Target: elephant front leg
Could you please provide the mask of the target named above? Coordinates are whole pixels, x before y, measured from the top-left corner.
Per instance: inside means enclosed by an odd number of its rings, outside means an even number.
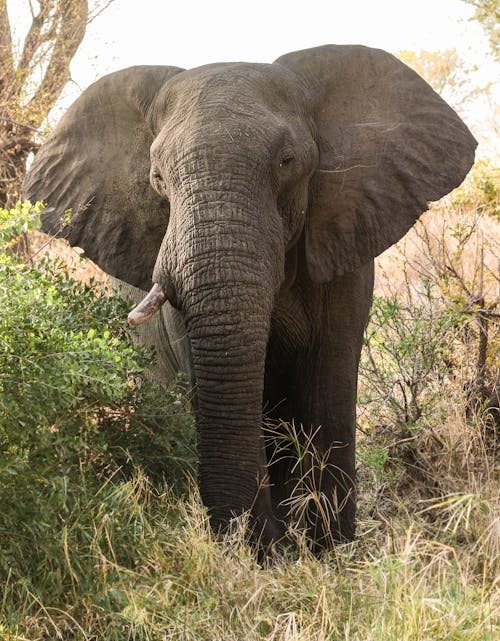
[[[288,422],[279,428],[272,447],[268,447],[273,500],[281,513],[287,512],[288,520],[306,527],[317,547],[329,547],[333,542],[350,540],[354,537],[356,506],[355,462],[355,434],[357,374],[364,329],[367,320],[373,284],[373,265],[368,265],[357,272],[339,278],[333,283],[321,289],[315,300],[310,301],[310,318],[315,318],[308,340],[292,355],[289,351],[285,362],[277,356],[277,350],[271,351],[268,360],[268,389],[275,409],[273,418]]]
[[[279,388],[275,386],[271,395],[268,390],[269,407],[267,414],[269,421],[266,429],[267,455],[274,511],[293,526],[306,527],[312,540],[318,545],[326,547],[337,541],[351,540],[354,534],[355,504],[355,416],[356,382],[355,370],[347,372],[345,355],[323,347],[298,360],[293,368],[283,368],[280,376],[275,370],[273,379],[280,382]]]
[[[302,499],[303,519],[316,547],[330,547],[332,543],[352,540],[354,536],[356,507],[355,452],[356,433],[355,428],[356,379],[355,371],[345,372],[345,362],[341,356],[336,357],[323,351],[309,371],[301,371],[297,399],[297,413],[301,421],[298,459],[300,472],[298,485],[292,490],[299,495],[292,503],[300,507]],[[343,367],[340,372],[334,364],[340,360]]]

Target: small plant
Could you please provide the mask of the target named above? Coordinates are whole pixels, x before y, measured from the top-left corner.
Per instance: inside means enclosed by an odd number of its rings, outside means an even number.
[[[465,321],[459,335],[460,343],[454,350],[455,360],[461,364],[460,369],[465,373],[464,387],[467,397],[466,413],[469,419],[478,411],[485,410],[489,418],[491,447],[495,449],[499,437],[500,417],[499,403],[500,393],[500,369],[498,365],[500,356],[500,334],[498,330],[499,309],[500,265],[498,258],[500,248],[496,223],[484,213],[480,214],[476,211],[472,214],[466,211],[454,217],[448,210],[436,232],[424,225],[416,226],[415,233],[421,247],[422,256],[410,266],[420,277],[432,280],[436,285],[441,303],[463,315]]]
[[[32,205],[27,201],[24,202],[17,202],[15,206],[11,209],[0,209],[0,248],[4,261],[9,257],[6,252],[11,245],[16,242],[19,236],[26,233],[31,230],[40,228],[40,214],[47,209],[40,203]]]
[[[280,503],[279,508],[286,516],[289,526],[290,533],[299,543],[300,548],[304,548],[307,538],[315,549],[334,546],[335,542],[332,538],[332,518],[336,519],[342,511],[349,497],[349,491],[342,500],[324,490],[332,476],[338,480],[338,471],[332,460],[332,451],[341,444],[333,443],[326,451],[321,451],[316,444],[317,436],[321,426],[312,431],[305,429],[303,425],[297,425],[293,422],[266,423],[264,434],[266,445],[272,454],[269,464],[272,478],[272,468],[275,463],[287,468],[288,485],[290,489],[289,496]]]
[[[406,240],[380,260],[377,289],[360,366],[359,416],[359,484],[363,514],[384,524],[390,515],[407,513],[425,523],[426,528],[451,545],[474,541],[474,550],[485,549],[484,561],[490,569],[499,552],[494,533],[497,524],[494,507],[498,488],[495,479],[495,452],[498,436],[498,371],[499,344],[498,321],[498,223],[491,216],[468,209],[466,205],[452,211],[449,202],[441,202],[411,231]]]

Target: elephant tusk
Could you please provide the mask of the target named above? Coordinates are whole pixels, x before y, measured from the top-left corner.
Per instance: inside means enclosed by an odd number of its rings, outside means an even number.
[[[137,326],[143,323],[156,313],[167,300],[167,296],[160,285],[155,283],[150,291],[147,295],[128,315],[128,323],[132,326]]]

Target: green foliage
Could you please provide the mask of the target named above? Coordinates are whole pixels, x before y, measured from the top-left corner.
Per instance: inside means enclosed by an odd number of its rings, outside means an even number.
[[[405,303],[395,296],[375,296],[365,337],[365,348],[360,365],[360,374],[363,380],[361,403],[368,406],[380,422],[401,427],[415,425],[422,417],[427,419],[435,404],[440,398],[442,380],[450,371],[450,359],[457,332],[463,322],[463,317],[456,308],[441,305],[433,284],[423,279],[418,297],[411,295]]]
[[[89,494],[67,521],[69,525],[60,538],[57,565],[46,565],[46,574],[16,586],[11,579],[3,583],[4,597],[0,602],[0,622],[3,613],[3,633],[7,639],[63,639],[113,641],[214,641],[280,641],[325,639],[359,641],[370,639],[397,641],[441,640],[446,641],[493,641],[499,632],[495,612],[494,572],[489,571],[473,576],[470,555],[463,555],[430,534],[416,518],[402,517],[399,523],[389,522],[385,535],[376,531],[317,560],[304,552],[298,561],[278,556],[270,567],[261,568],[245,542],[242,528],[237,526],[224,542],[214,543],[196,495],[180,503],[170,492],[156,493],[141,475],[119,487],[103,486],[97,497]],[[71,579],[66,585],[58,585],[58,572],[65,571]],[[85,535],[90,539],[87,545],[81,545]]]
[[[16,263],[4,264],[0,278],[0,289],[3,301],[0,340],[3,348],[0,357],[0,428],[5,429],[13,420],[24,427],[26,435],[33,429],[45,429],[56,423],[79,420],[77,415],[101,404],[127,402],[131,396],[131,388],[126,383],[129,377],[141,371],[143,366],[132,347],[124,338],[123,319],[126,309],[124,302],[112,300],[102,293],[96,294],[92,287],[75,281],[57,266],[46,261],[33,269]]]
[[[45,210],[42,204],[38,203],[33,206],[27,201],[16,203],[15,207],[11,209],[0,209],[0,255],[3,261],[10,261],[10,257],[6,252],[9,246],[22,234],[30,230],[40,228],[40,213]]]
[[[73,280],[65,268],[46,261],[39,266],[23,265],[6,250],[0,253],[0,404],[0,639],[7,641],[62,639],[116,641],[222,640],[288,641],[298,639],[493,641],[499,634],[496,597],[498,539],[495,534],[494,476],[480,458],[471,463],[479,487],[467,486],[467,474],[453,475],[442,493],[427,501],[390,494],[389,453],[382,440],[361,439],[359,538],[350,545],[339,546],[321,558],[313,558],[304,544],[299,556],[276,556],[269,567],[261,567],[245,542],[244,517],[236,522],[224,541],[214,541],[197,493],[180,492],[174,482],[195,468],[194,435],[181,382],[159,392],[143,375],[150,355],[134,352],[123,321],[126,304]],[[403,377],[398,360],[430,382],[449,373],[445,347],[460,328],[453,313],[437,304],[435,287],[424,282],[420,298],[378,297],[368,335],[388,385]],[[317,493],[308,476],[314,451],[292,424],[287,434],[279,433],[284,454],[292,446],[297,452],[301,485],[292,507],[298,516]],[[484,448],[473,448],[471,425],[455,422],[459,447],[440,436],[440,459],[432,459],[442,478],[455,459],[462,464],[476,449],[484,456]],[[422,417],[430,417],[437,403],[421,384],[418,388]],[[404,405],[391,405],[392,416],[404,416]],[[11,242],[8,231],[1,240],[5,248]],[[27,228],[16,219],[16,234]],[[377,404],[377,416],[381,420],[382,405]],[[469,232],[456,229],[459,239]]]
[[[73,279],[64,266],[46,259],[36,266],[24,264],[7,251],[17,235],[38,226],[37,217],[42,208],[19,205],[9,212],[0,211],[0,228],[3,250],[0,254],[0,469],[0,582],[29,580],[52,584],[55,576],[59,588],[84,579],[85,573],[62,564],[61,553],[69,541],[83,549],[90,544],[88,510],[95,511],[103,500],[93,498],[105,480],[108,509],[112,508],[109,497],[121,492],[124,480],[139,466],[148,472],[152,480],[158,482],[164,477],[177,484],[195,465],[193,428],[180,382],[162,391],[144,382],[145,369],[152,362],[152,355],[134,348],[124,320],[129,306],[126,301]]]
[[[492,52],[498,61],[500,61],[500,0],[462,0],[475,8],[474,17],[483,27],[488,36]]]
[[[484,213],[500,221],[500,167],[495,166],[491,161],[485,160],[479,160],[474,165],[463,184],[453,192],[454,203],[458,206],[469,208],[475,210],[479,213]]]
[[[453,196],[432,209],[400,245],[379,260],[377,289],[360,365],[358,426],[362,435],[359,441],[360,512],[365,515],[394,513],[394,493],[403,499],[396,507],[413,515],[418,504],[429,528],[441,527],[439,536],[450,535],[448,543],[459,546],[476,536],[475,523],[480,523],[479,529],[492,526],[493,496],[499,491],[492,476],[498,435],[498,414],[494,396],[498,378],[497,292],[498,224],[487,208],[478,208],[485,197],[469,202],[457,191]]]

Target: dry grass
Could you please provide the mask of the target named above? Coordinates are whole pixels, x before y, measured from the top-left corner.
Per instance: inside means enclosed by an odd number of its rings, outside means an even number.
[[[500,294],[500,222],[491,216],[483,215],[466,207],[456,206],[450,196],[433,205],[430,209],[399,243],[386,250],[377,260],[376,281],[375,293],[381,295],[394,294],[403,295],[409,284],[418,289],[421,275],[433,278],[446,276],[446,270],[449,279],[455,280],[457,285],[465,285],[478,292],[482,285],[484,296],[497,301]]]
[[[66,598],[66,605],[56,605],[27,590],[24,597],[25,616],[12,639],[97,639],[281,641],[329,639],[351,641],[381,640],[408,641],[491,641],[498,638],[499,603],[495,578],[487,562],[477,563],[480,555],[451,540],[444,528],[431,532],[418,514],[411,515],[401,503],[399,515],[374,527],[363,520],[361,527],[370,530],[353,545],[340,547],[318,560],[305,550],[291,558],[276,559],[273,567],[260,568],[244,540],[243,526],[235,528],[223,543],[214,543],[195,492],[179,504],[168,491],[158,496],[139,474],[114,501],[120,511],[97,518],[89,551],[95,560],[90,580],[94,588],[86,593],[80,583]],[[134,567],[122,564],[117,528],[126,524],[130,532],[129,543],[136,550]],[[68,563],[78,564],[79,548],[68,550]],[[475,541],[476,548],[486,543],[483,535]]]

